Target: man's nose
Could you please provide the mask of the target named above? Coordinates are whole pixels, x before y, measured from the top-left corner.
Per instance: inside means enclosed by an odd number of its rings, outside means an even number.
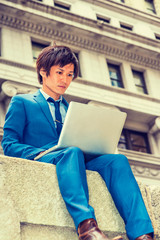
[[[68,78],[68,75],[67,74],[63,74],[62,81],[66,83]]]

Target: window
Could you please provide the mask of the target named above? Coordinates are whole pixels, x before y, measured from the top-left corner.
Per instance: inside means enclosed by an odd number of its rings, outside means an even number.
[[[120,66],[108,63],[108,66],[110,78],[112,86],[117,86],[115,87],[123,88],[123,84],[121,76],[120,67]]]
[[[43,0],[33,0],[39,2],[43,2]],[[28,1],[26,0],[25,0],[26,2]]]
[[[145,0],[145,3],[147,12],[152,13],[156,13],[154,5],[153,0]]]
[[[70,10],[71,5],[64,2],[59,1],[55,0],[54,2],[54,6],[65,10]]]
[[[110,23],[110,18],[106,18],[108,17],[102,16],[97,14],[97,20],[102,22],[105,23]]]
[[[147,94],[147,91],[144,79],[143,72],[139,72],[139,71],[132,70],[134,80],[137,92]]]
[[[79,64],[79,72],[78,76],[81,77],[82,77],[81,72],[80,66],[79,55],[77,52],[74,52],[74,53],[78,60]]]
[[[119,143],[118,144],[118,148],[131,150],[141,152],[147,153],[151,153],[150,150],[147,134],[145,133],[134,131],[126,129],[125,128],[122,132]]]
[[[126,23],[121,23],[120,21],[120,27],[126,30],[132,31],[133,30],[133,26],[130,25]]]
[[[125,0],[117,0],[115,1],[125,3]]]
[[[0,31],[0,57],[1,55],[1,51],[2,47],[1,40],[1,28]]]
[[[155,32],[155,38],[158,40],[160,40],[160,34],[156,34]]]
[[[35,64],[38,57],[42,49],[48,46],[49,45],[42,44],[35,42],[32,41],[32,48],[33,58],[34,64]]]

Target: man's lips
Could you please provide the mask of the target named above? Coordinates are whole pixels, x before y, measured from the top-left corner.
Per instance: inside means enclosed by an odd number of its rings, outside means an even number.
[[[62,85],[57,86],[64,89],[66,88],[66,86]]]

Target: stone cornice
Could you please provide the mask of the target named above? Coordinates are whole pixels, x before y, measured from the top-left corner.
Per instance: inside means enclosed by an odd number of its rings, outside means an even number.
[[[81,84],[86,85],[97,88],[102,89],[108,90],[112,92],[116,92],[122,94],[124,94],[130,96],[136,97],[140,96],[140,98],[145,100],[155,102],[160,103],[160,99],[155,98],[148,95],[132,92],[125,90],[127,89],[120,88],[116,88],[112,86],[107,86],[100,84],[92,82],[90,82],[82,79],[82,78],[80,79],[75,79],[74,82]]]
[[[153,46],[157,48],[159,48],[159,41],[142,36],[139,35],[133,32],[127,31],[123,29],[115,27],[109,24],[103,23],[97,20],[94,20],[89,18],[83,17],[74,13],[59,9],[55,7],[44,4],[34,1],[27,1],[25,5],[26,9],[22,8],[22,10],[20,5],[9,6],[5,4],[2,4],[2,8],[5,7],[5,12],[10,14],[12,12],[14,18],[14,14],[18,17],[13,21],[17,24],[24,25],[24,24],[19,21],[22,20],[21,16],[22,17],[25,15],[27,18],[23,18],[24,21],[28,21],[28,17],[33,22],[25,25],[29,25],[28,26],[32,25],[32,23],[35,23],[35,14],[34,10],[38,12],[36,12],[36,17],[39,22],[37,23],[41,23],[41,24],[38,28],[43,31],[46,26],[48,26],[48,21],[49,21],[53,22],[49,24],[53,24],[54,20],[54,17],[57,16],[60,18],[65,19],[71,21],[71,25],[73,29],[74,28],[73,24],[76,23],[82,24],[80,26],[81,31],[84,30],[82,26],[86,26],[91,27],[93,32],[87,32],[87,36],[91,35],[92,38],[98,38],[98,40],[102,42],[106,40],[105,38],[106,36],[102,33],[107,32],[121,36],[124,38],[129,39],[135,40],[135,41],[147,44],[147,49],[149,45],[150,46]],[[42,17],[44,20],[44,24],[46,21],[46,15],[44,19],[44,16],[40,13],[44,13],[48,14],[47,25],[43,25],[42,27]],[[64,27],[68,24],[65,22],[59,22],[57,25],[58,29]],[[127,43],[126,44],[125,42],[120,44],[124,46],[125,48]],[[159,27],[160,25],[160,20],[158,17],[158,23],[157,21]],[[98,30],[98,33],[94,32],[93,29]],[[81,32],[81,33],[85,35],[85,31],[83,32]],[[118,40],[116,44],[117,45],[120,40]],[[53,17],[50,19],[49,15]],[[104,31],[99,32],[100,29]],[[133,17],[135,18],[135,13]],[[6,16],[9,17],[9,15]],[[40,19],[37,18],[40,17]],[[33,21],[32,19],[33,16]]]
[[[128,91],[126,89],[116,88],[112,86],[108,86],[92,82],[87,81],[82,78],[78,78],[73,81],[76,83],[81,84],[87,86],[95,87],[97,89],[109,90],[111,92],[116,92],[120,94],[124,94],[130,96],[136,97],[140,97],[140,99],[143,99],[147,101],[151,101],[153,102],[160,103],[160,99],[155,98],[148,95],[141,94]],[[24,64],[23,64],[0,57],[0,65],[1,63],[6,65],[11,66],[28,70],[36,73],[35,67]],[[39,85],[37,81],[37,83],[37,88]],[[14,85],[14,82],[13,83]],[[35,84],[34,85],[35,87]]]
[[[111,0],[107,1],[103,0],[81,0],[98,6],[99,6],[112,10],[112,11],[121,13],[121,14],[135,18],[138,20],[141,20],[148,23],[154,24],[158,26],[159,26],[160,22],[160,16],[158,16],[155,14],[150,14],[147,12],[139,10],[138,8],[136,9],[126,4],[120,3],[121,2],[116,2]]]
[[[112,10],[112,11],[121,13],[121,14],[129,16],[146,22],[158,25],[159,27],[160,21],[160,17],[156,15],[150,14],[146,12],[144,12],[138,9],[133,8],[126,4],[121,3],[112,1],[113,0],[108,1],[102,0],[81,0],[90,3],[94,5],[100,6],[104,8]],[[57,13],[58,16],[62,16],[63,17],[68,15],[69,18],[71,16],[72,21],[76,19],[73,19],[73,15],[74,15],[79,18],[83,18],[84,22],[85,20],[85,18],[76,15],[64,10],[62,10],[56,7],[47,5],[47,4],[30,0],[8,0],[8,2],[11,2],[21,4],[21,5],[29,7],[33,9],[39,10],[43,12],[55,14]]]
[[[138,51],[136,53],[134,50],[134,45],[130,46],[127,42],[123,42],[104,35],[78,28],[74,26],[70,25],[73,29],[76,29],[76,33],[67,31],[65,29],[64,23],[55,21],[39,15],[32,14],[23,10],[18,9],[18,3],[15,7],[10,7],[4,4],[0,3],[1,7],[2,6],[0,14],[0,24],[14,28],[34,34],[63,42],[80,47],[90,49],[90,50],[100,52],[104,54],[128,61],[144,66],[160,70],[160,62],[158,53],[155,51],[151,51],[144,48],[140,48],[136,47]],[[97,24],[97,21],[82,17],[69,12],[60,10],[34,1],[30,1],[26,3],[34,9],[42,12],[43,11],[54,16],[58,16],[64,18],[66,18],[75,22],[90,26],[95,29],[99,28]],[[149,45],[159,49],[159,42],[155,40],[150,39],[140,36],[136,34],[121,30],[114,27],[106,24],[102,24],[103,29],[110,32],[114,34],[122,35],[135,41],[144,42],[149,46]],[[64,28],[62,31],[58,24],[61,24]],[[27,16],[26,19],[23,15]],[[35,16],[37,20],[35,22]],[[48,24],[47,19],[50,23]],[[152,55],[152,58],[149,56]]]
[[[123,149],[118,148],[120,149],[118,149],[120,153],[125,155],[129,158],[128,159],[132,161],[132,163],[137,162],[137,163],[139,166],[143,166],[144,164],[148,166],[149,168],[149,166],[154,168],[158,170],[159,169],[160,171],[160,155],[157,155],[151,154],[135,151]]]
[[[58,30],[59,29],[53,29],[53,27],[41,24],[42,23],[35,23],[31,21],[22,19],[14,16],[5,15],[5,14],[1,12],[0,15],[0,24],[11,27],[34,34],[36,34],[39,36],[43,36],[52,39],[67,43],[68,44],[73,45],[84,48],[99,52],[108,55],[106,56],[111,56],[128,61],[141,65],[155,69],[160,70],[160,60],[157,58],[150,58],[149,56],[141,55],[131,51],[132,50],[128,51],[125,49],[121,49],[117,47],[107,44],[107,37],[105,42],[105,43],[100,42],[90,38],[74,33],[67,32]]]
[[[34,69],[36,68],[25,64],[23,64],[19,63],[15,61],[10,61],[12,60],[5,59],[2,57],[0,57],[0,65],[2,63],[3,64],[11,66],[20,68],[28,70],[35,72],[36,70]]]

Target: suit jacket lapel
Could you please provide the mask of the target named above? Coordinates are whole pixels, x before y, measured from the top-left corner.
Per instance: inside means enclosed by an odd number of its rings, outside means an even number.
[[[52,116],[50,112],[49,107],[47,102],[43,96],[40,92],[40,90],[39,90],[35,93],[34,97],[35,101],[39,104],[43,113],[46,117],[48,121],[51,125],[55,134],[57,134],[57,131],[56,131],[54,122]]]

